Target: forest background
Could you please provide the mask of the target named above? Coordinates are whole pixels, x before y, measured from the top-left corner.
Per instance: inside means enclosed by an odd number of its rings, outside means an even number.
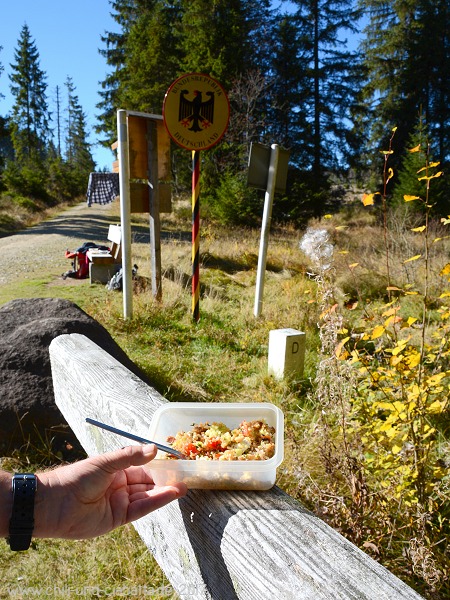
[[[250,142],[277,143],[291,150],[287,191],[275,201],[272,218],[275,230],[291,240],[311,224],[331,234],[318,240],[310,230],[302,249],[313,261],[300,266],[291,257],[278,259],[287,279],[282,288],[293,300],[283,313],[281,295],[274,302],[269,323],[260,326],[247,320],[238,331],[238,311],[230,321],[230,346],[239,348],[232,362],[243,368],[261,355],[267,327],[292,320],[312,332],[305,381],[288,383],[283,392],[259,379],[255,394],[270,398],[280,394],[290,425],[286,446],[298,466],[279,483],[347,536],[429,598],[447,598],[450,591],[448,546],[450,509],[448,404],[450,375],[448,242],[444,230],[450,222],[448,179],[444,176],[449,157],[449,1],[427,0],[309,0],[289,3],[289,11],[274,10],[268,0],[175,0],[169,1],[117,0],[110,3],[119,32],[103,34],[100,49],[111,69],[99,88],[98,129],[108,147],[116,138],[116,110],[120,108],[160,114],[166,88],[183,72],[207,72],[227,88],[231,106],[230,124],[221,144],[202,155],[202,198],[204,261],[228,250],[225,242],[239,232],[229,264],[250,263],[256,251],[244,245],[261,222],[263,197],[246,185]],[[0,211],[3,230],[17,226],[9,218],[15,205],[31,213],[84,196],[89,173],[94,169],[85,116],[70,76],[56,94],[56,106],[50,111],[46,78],[31,31],[24,24],[10,70],[0,67],[2,78],[8,78],[15,101],[10,113],[0,118]],[[223,361],[225,314],[243,302],[243,286],[228,295],[220,326],[205,314],[202,327],[212,328],[202,356],[218,346]],[[182,198],[190,191],[191,173],[185,150],[172,148],[173,197]],[[178,301],[164,310],[164,341],[183,322]],[[146,308],[140,316],[147,337],[161,330],[161,308]],[[118,335],[137,335],[112,313],[107,324]],[[365,23],[357,49],[348,44],[359,23]],[[368,211],[363,216],[353,209],[353,200],[362,196]],[[126,343],[139,361],[148,349],[139,353],[136,337]],[[333,269],[339,274],[332,281],[328,250],[335,244]],[[304,464],[306,454],[316,465]]]
[[[160,114],[164,97],[170,83],[184,72],[205,72],[219,80],[229,93],[232,119],[222,144],[203,156],[202,203],[217,220],[255,225],[261,214],[261,196],[246,187],[246,172],[250,142],[277,143],[291,151],[288,190],[275,207],[273,219],[298,224],[339,208],[347,189],[355,185],[373,189],[381,184],[379,147],[384,147],[392,127],[397,126],[393,162],[394,176],[391,186],[394,203],[400,201],[406,184],[411,194],[420,184],[413,180],[414,158],[405,150],[424,140],[432,140],[432,155],[445,166],[449,153],[449,66],[448,1],[396,0],[381,3],[374,0],[309,0],[289,3],[274,10],[269,0],[217,2],[172,0],[168,1],[111,0],[112,15],[120,32],[99,34],[100,49],[110,69],[99,90],[97,131],[108,147],[116,138],[116,110],[120,108]],[[30,30],[25,23],[18,37],[14,61],[6,71],[0,60],[0,73],[9,83],[14,102],[10,113],[0,117],[0,185],[19,201],[28,205],[60,202],[86,192],[87,175],[96,168],[91,154],[85,114],[76,93],[76,84],[70,76],[53,91],[51,108],[45,70]],[[175,149],[173,160],[174,191],[182,192],[189,188],[190,176],[184,153]],[[446,212],[448,203],[444,179],[437,194],[439,209]],[[351,41],[357,33],[361,43],[355,48]],[[360,22],[365,24],[363,31],[356,30]]]

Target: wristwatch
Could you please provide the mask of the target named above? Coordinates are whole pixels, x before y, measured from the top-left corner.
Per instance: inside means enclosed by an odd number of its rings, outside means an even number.
[[[16,551],[28,550],[31,542],[34,525],[34,509],[35,495],[37,487],[37,479],[34,474],[27,473],[23,474],[15,474],[12,479],[13,507],[9,527],[9,543],[11,550]]]

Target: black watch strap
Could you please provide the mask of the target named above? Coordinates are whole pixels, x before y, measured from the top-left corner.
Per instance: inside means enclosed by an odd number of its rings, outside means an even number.
[[[9,530],[9,542],[11,550],[17,551],[26,550],[29,548],[34,527],[34,509],[35,495],[37,487],[37,477],[33,474],[26,473],[24,474],[15,474],[12,479],[13,504]]]

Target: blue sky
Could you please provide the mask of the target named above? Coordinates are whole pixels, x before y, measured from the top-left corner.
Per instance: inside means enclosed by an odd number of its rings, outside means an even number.
[[[0,115],[5,116],[13,105],[9,87],[10,64],[14,62],[14,54],[23,24],[27,24],[40,56],[40,67],[47,75],[47,93],[50,112],[56,112],[55,95],[56,86],[59,86],[62,94],[66,91],[64,84],[69,75],[72,79],[81,105],[87,116],[93,155],[98,169],[106,168],[110,171],[113,155],[110,150],[101,146],[94,131],[98,110],[96,106],[100,99],[98,93],[100,87],[99,82],[103,81],[107,73],[107,66],[105,60],[99,53],[99,49],[104,47],[100,37],[106,32],[118,31],[118,26],[110,16],[111,8],[108,0],[77,0],[74,5],[68,5],[62,0],[1,0],[0,27],[0,63],[5,67],[0,76],[0,91],[5,97],[0,99]],[[291,8],[291,2],[283,2],[285,9]],[[280,6],[280,0],[274,0],[273,5]],[[168,88],[172,82],[167,83]]]
[[[58,85],[64,95],[66,89],[64,85],[68,75],[72,78],[81,105],[87,116],[87,121],[91,131],[90,142],[94,144],[92,149],[97,168],[101,169],[105,166],[110,170],[113,156],[111,151],[98,145],[98,140],[93,128],[96,123],[99,84],[107,73],[107,66],[104,58],[99,54],[98,49],[104,47],[100,37],[106,32],[119,30],[110,15],[110,6],[108,0],[78,0],[72,5],[67,4],[62,0],[2,0],[0,21],[0,62],[5,69],[0,76],[0,91],[6,98],[0,98],[0,115],[5,116],[10,110],[12,102],[9,86],[10,63],[14,63],[14,54],[23,24],[27,24],[40,56],[40,66],[47,76],[47,93],[50,111],[55,111],[55,90]]]
[[[94,129],[99,111],[96,106],[100,99],[98,92],[100,88],[99,82],[103,81],[108,71],[105,59],[99,53],[99,48],[105,48],[100,37],[106,32],[119,31],[118,26],[110,16],[111,8],[108,0],[77,0],[74,5],[70,5],[61,0],[1,0],[0,25],[0,61],[4,69],[0,76],[0,92],[5,97],[0,99],[0,115],[5,116],[9,111],[13,102],[9,87],[10,64],[15,62],[14,53],[23,25],[27,24],[40,56],[40,67],[47,75],[47,93],[50,112],[56,112],[55,94],[56,86],[59,86],[62,94],[66,91],[64,84],[69,75],[72,79],[81,105],[86,115],[91,134],[89,140],[93,145],[92,151],[98,170],[106,167],[110,170],[113,157],[112,151],[99,145]],[[272,3],[276,6],[281,2],[276,0]],[[167,87],[173,82],[168,80]],[[289,7],[289,1],[284,4]]]

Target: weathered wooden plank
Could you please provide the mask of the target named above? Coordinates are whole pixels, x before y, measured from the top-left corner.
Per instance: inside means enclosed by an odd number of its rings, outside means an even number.
[[[148,179],[147,144],[147,119],[133,115],[127,115],[128,131],[129,157],[130,179]]]
[[[130,182],[130,213],[149,213],[150,207],[149,192],[149,188],[148,183],[140,182]]]
[[[157,129],[157,137],[158,167],[158,180],[167,182],[171,180],[171,167],[170,154],[171,140],[163,121],[156,121]]]
[[[149,213],[150,207],[149,187],[147,183],[137,182],[130,182],[130,200],[131,204],[130,209],[130,213]],[[172,212],[171,191],[171,187],[170,183],[159,182],[158,187],[160,204],[159,209],[159,213],[168,213]]]
[[[185,498],[151,514],[135,523],[136,529],[157,560],[181,598],[220,600],[259,600],[269,598],[280,600],[415,600],[422,598],[405,584],[282,491],[276,487],[266,492],[234,492],[191,490]],[[129,443],[115,435],[84,424],[87,416],[145,436],[154,410],[166,400],[84,336],[75,333],[57,337],[50,346],[50,353],[56,402],[68,422],[89,454],[111,450]]]

